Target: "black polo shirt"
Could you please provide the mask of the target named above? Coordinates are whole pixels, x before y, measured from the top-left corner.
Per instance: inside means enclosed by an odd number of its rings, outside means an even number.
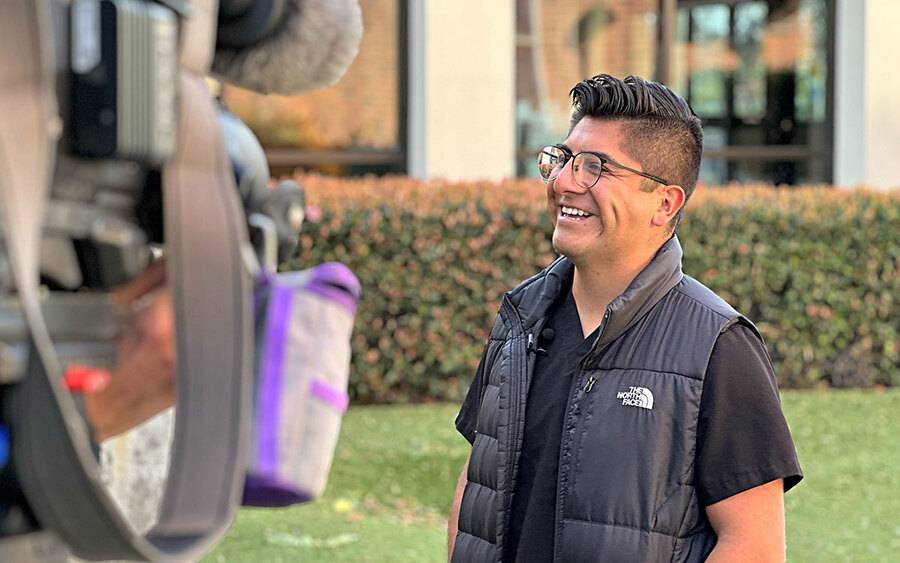
[[[696,483],[701,502],[706,506],[753,487],[781,478],[787,491],[803,478],[794,446],[782,412],[773,370],[763,346],[748,327],[735,325],[723,333],[716,342],[708,365],[700,407],[695,470]],[[596,332],[583,339],[580,319],[570,289],[558,301],[537,344],[545,351],[537,355],[527,402],[523,446],[506,545],[504,561],[545,563],[553,558],[557,476],[563,420],[575,372],[596,337]],[[476,380],[462,407],[457,427],[464,436],[472,436],[479,408],[477,404],[481,382]]]

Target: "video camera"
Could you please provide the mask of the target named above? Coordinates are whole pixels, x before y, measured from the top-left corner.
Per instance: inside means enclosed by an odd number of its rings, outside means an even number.
[[[274,267],[295,251],[304,208],[302,188],[288,180],[271,188],[264,152],[250,130],[208,93],[207,74],[262,92],[293,93],[334,83],[354,59],[361,35],[361,17],[356,0],[4,0],[0,25],[0,228],[0,493],[0,561],[64,561],[67,549],[83,559],[186,560],[197,558],[224,534],[242,497],[273,506],[310,499],[324,487],[324,475],[299,478],[308,489],[281,473],[277,440],[292,441],[295,449],[314,448],[327,474],[338,426],[317,409],[310,412],[326,442],[308,446],[309,433],[279,435],[285,422],[274,416],[281,394],[303,402],[313,395],[345,409],[346,403],[324,381],[286,383],[270,357],[287,349],[294,361],[314,345],[287,341],[291,323],[300,323],[303,310],[329,307],[299,296],[327,296],[345,313],[338,324],[345,351],[327,368],[346,389],[350,325],[359,287],[352,275],[334,266],[310,273],[278,277]],[[129,526],[101,483],[97,449],[76,397],[65,390],[63,373],[70,364],[112,367],[123,319],[110,290],[140,276],[159,253],[165,257],[175,310],[178,396],[169,478],[156,527],[142,536]]]

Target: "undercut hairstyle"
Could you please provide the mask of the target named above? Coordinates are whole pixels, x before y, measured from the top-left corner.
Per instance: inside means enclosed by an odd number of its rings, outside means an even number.
[[[603,73],[578,83],[570,92],[573,109],[569,132],[586,116],[602,120],[617,121],[623,124],[623,150],[640,164],[644,172],[655,175],[683,188],[685,195],[685,205],[695,189],[699,172],[703,139],[701,121],[684,99],[662,84],[630,75],[623,80]],[[640,188],[650,192],[659,185],[645,178]],[[671,222],[671,231],[675,230],[683,215],[684,205]]]

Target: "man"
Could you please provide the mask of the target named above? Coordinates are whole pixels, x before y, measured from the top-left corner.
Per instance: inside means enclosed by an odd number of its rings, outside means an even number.
[[[781,409],[773,371],[762,340],[753,325],[712,292],[681,272],[681,248],[674,231],[697,181],[702,147],[701,123],[686,102],[664,86],[635,77],[622,80],[600,74],[573,87],[573,114],[567,139],[540,152],[538,164],[547,187],[548,205],[554,225],[553,244],[562,258],[506,295],[476,375],[457,420],[457,429],[474,445],[461,475],[450,520],[450,549],[452,561],[601,561],[605,562],[684,561],[782,561],[785,556],[783,493],[803,478]]]

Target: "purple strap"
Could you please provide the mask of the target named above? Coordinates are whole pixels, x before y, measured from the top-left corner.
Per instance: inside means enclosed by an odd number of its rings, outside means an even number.
[[[280,425],[280,402],[282,390],[282,379],[286,340],[289,332],[287,324],[290,317],[293,293],[292,288],[273,285],[268,310],[270,317],[267,326],[264,357],[260,370],[260,386],[257,404],[257,457],[259,471],[263,473],[276,472],[278,464],[278,429]]]
[[[349,399],[348,394],[340,390],[334,388],[324,381],[320,379],[313,379],[310,386],[310,391],[311,395],[326,402],[337,410],[342,413],[346,411],[349,403]]]

